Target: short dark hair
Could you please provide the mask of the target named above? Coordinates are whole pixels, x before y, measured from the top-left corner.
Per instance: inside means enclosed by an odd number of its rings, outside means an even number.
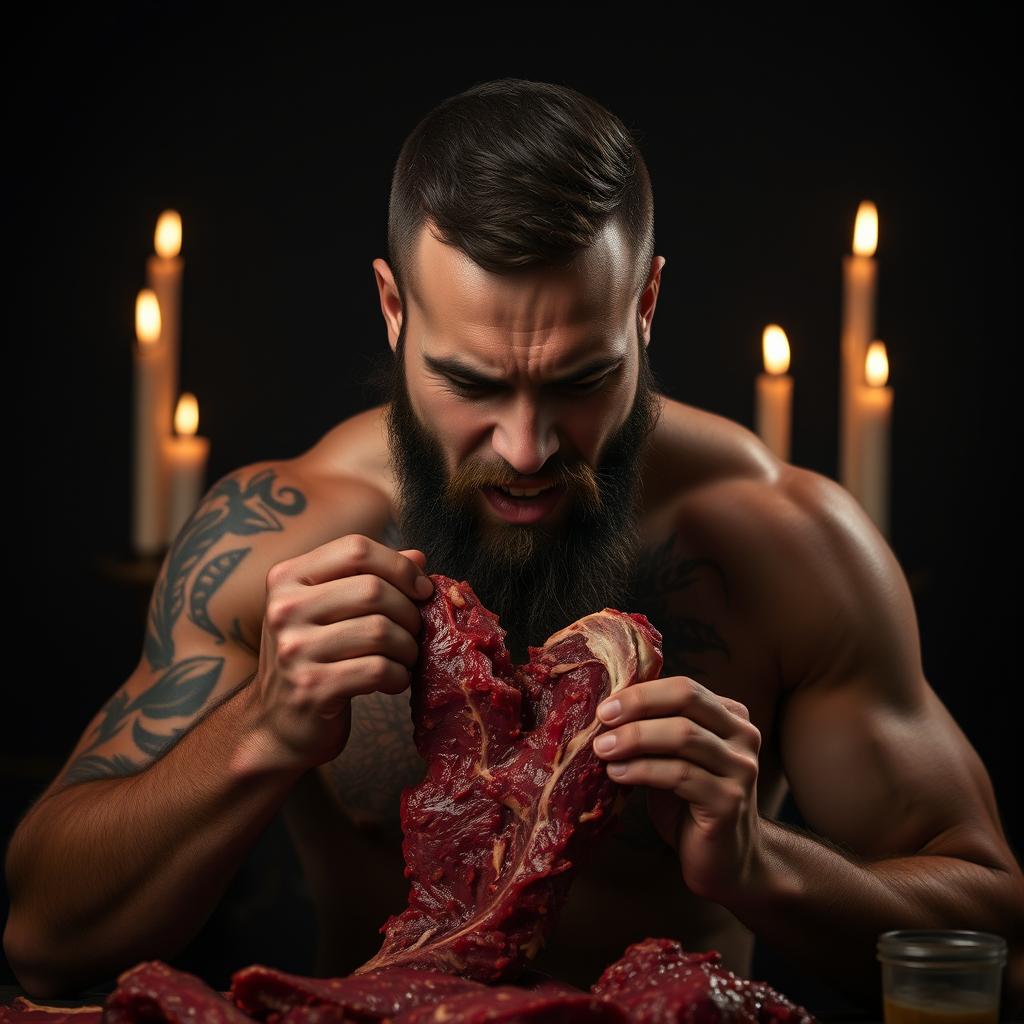
[[[422,227],[430,219],[444,243],[451,244],[487,271],[504,274],[523,268],[565,265],[591,244],[609,219],[616,216],[632,250],[634,295],[639,300],[654,256],[653,200],[649,174],[632,131],[615,115],[590,98],[567,86],[507,77],[481,83],[440,103],[418,123],[402,145],[393,173],[388,216],[389,261],[401,299],[420,296],[413,273],[415,246]]]

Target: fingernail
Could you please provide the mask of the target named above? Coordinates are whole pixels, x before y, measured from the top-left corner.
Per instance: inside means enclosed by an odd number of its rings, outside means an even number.
[[[602,754],[607,753],[614,749],[616,742],[616,736],[613,734],[606,734],[597,738],[594,742],[595,751]]]
[[[415,589],[418,595],[425,598],[432,594],[433,590],[433,582],[423,574],[417,580]]]
[[[624,775],[628,769],[628,765],[621,763],[608,764],[608,772],[610,776],[616,777],[620,777]]]
[[[613,720],[621,713],[621,704],[619,700],[615,699],[602,703],[598,708],[598,714],[605,722]]]

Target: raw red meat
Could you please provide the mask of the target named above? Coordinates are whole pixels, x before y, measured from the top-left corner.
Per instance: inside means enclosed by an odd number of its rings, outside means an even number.
[[[272,1024],[329,1024],[339,1020],[377,1021],[412,1007],[430,1005],[458,994],[488,992],[486,986],[470,980],[436,972],[399,968],[343,978],[318,979],[291,974],[260,965],[253,965],[235,972],[232,977],[232,999],[237,1006],[252,1018]]]
[[[618,785],[608,777],[604,763],[592,752],[592,739],[603,727],[594,710],[608,694],[639,681],[657,678],[662,668],[661,634],[645,616],[604,608],[551,635],[542,648],[529,647],[529,663],[513,666],[497,615],[483,607],[469,584],[435,573],[433,597],[421,609],[420,657],[411,682],[414,740],[428,767],[423,782],[402,792],[401,804],[405,874],[411,881],[408,909],[384,922],[382,950],[355,973],[393,966],[428,968],[488,982],[514,979],[538,950],[564,899],[577,862],[610,826]]]
[[[554,995],[550,993],[530,991],[512,985],[499,985],[485,989],[483,993],[467,993],[447,999],[432,1006],[424,1006],[404,1012],[395,1018],[393,1024],[515,1024],[575,1024],[580,1021],[589,1024],[630,1024],[628,1015],[612,1001],[584,993]]]
[[[159,960],[143,961],[119,975],[117,988],[107,996],[104,1005],[102,1024],[131,1024],[136,1021],[152,1024],[195,1024],[198,1020],[205,1024],[252,1024],[249,1017],[196,976],[176,969]]]
[[[607,967],[591,989],[593,993],[613,1000],[626,1010],[632,1024],[772,1024],[777,1021],[792,1024],[813,1024],[814,1016],[764,983],[739,978],[722,966],[718,951],[687,953],[675,940],[650,938],[630,946],[619,960]]]

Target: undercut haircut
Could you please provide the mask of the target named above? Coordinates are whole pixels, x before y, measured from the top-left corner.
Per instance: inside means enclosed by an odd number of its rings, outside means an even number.
[[[633,299],[641,297],[654,254],[653,200],[649,174],[632,130],[600,104],[568,86],[507,77],[479,84],[445,100],[423,117],[403,143],[393,173],[388,212],[388,258],[403,305],[407,296],[422,301],[415,277],[415,246],[423,226],[431,221],[439,240],[456,248],[485,270],[500,274],[541,267],[564,267],[592,244],[611,217],[616,219],[631,249]]]

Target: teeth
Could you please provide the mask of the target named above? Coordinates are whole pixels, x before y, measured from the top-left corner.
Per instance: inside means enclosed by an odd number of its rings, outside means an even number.
[[[508,494],[520,497],[533,497],[551,488],[549,487],[530,489],[512,488],[500,487],[499,489]]]

